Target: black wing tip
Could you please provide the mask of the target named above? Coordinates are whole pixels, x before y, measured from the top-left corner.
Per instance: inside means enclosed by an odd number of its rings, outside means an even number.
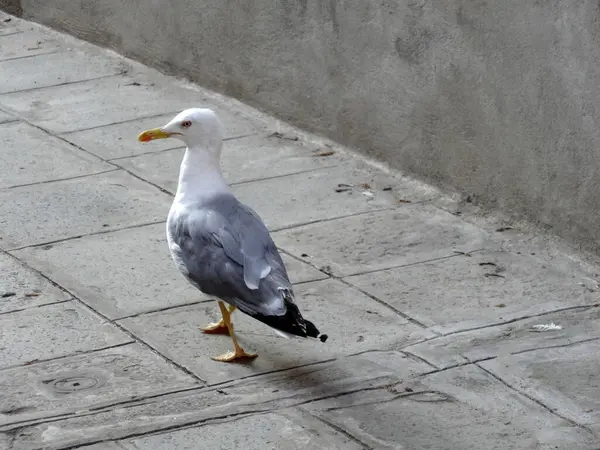
[[[324,343],[327,341],[328,337],[329,336],[325,334],[321,334],[319,337],[320,341]]]

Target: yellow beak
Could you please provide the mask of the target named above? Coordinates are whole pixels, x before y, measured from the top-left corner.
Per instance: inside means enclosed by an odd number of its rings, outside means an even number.
[[[138,141],[143,142],[148,142],[152,140],[159,139],[164,139],[170,137],[171,133],[164,132],[159,128],[155,128],[144,131],[138,135]]]

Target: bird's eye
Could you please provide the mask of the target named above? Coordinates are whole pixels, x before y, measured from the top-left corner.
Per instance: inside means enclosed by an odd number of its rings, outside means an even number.
[[[181,123],[181,127],[184,128],[188,128],[192,125],[191,121],[187,120]]]

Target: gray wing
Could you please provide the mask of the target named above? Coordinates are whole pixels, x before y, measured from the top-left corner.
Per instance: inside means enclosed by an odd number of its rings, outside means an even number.
[[[171,233],[173,239],[180,249],[180,258],[188,272],[187,276],[205,293],[227,300],[248,314],[275,315],[285,314],[286,310],[283,291],[291,293],[292,287],[286,272],[284,264],[264,224],[253,210],[239,202],[232,196],[227,196],[176,218]]]

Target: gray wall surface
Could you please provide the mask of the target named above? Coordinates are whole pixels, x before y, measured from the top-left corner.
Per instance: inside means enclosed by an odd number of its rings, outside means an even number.
[[[598,1],[502,0],[344,0],[172,0],[22,0],[23,16],[66,31],[162,69],[187,76],[205,86],[237,98],[299,126],[337,140],[441,186],[458,189],[486,207],[497,208],[553,228],[555,232],[591,250],[600,251],[600,127],[600,13]]]

